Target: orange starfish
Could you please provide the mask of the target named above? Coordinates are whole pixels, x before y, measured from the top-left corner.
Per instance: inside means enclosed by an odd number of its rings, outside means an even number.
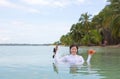
[[[92,49],[89,49],[88,52],[88,54],[93,55],[96,51]]]

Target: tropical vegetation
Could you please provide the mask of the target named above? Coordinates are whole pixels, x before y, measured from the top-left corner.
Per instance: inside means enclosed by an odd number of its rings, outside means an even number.
[[[69,45],[74,43],[80,45],[100,45],[102,44],[104,40],[106,40],[108,45],[111,45],[120,44],[120,7],[119,3],[120,5],[120,0],[108,0],[108,2],[109,4],[104,7],[105,8],[101,10],[98,14],[93,16],[93,17],[89,14],[87,12],[82,14],[81,15],[77,23],[73,24],[71,27],[70,31],[66,34],[61,36],[60,40],[59,40],[62,45]]]

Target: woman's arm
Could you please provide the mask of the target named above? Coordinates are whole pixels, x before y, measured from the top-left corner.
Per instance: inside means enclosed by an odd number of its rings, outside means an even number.
[[[54,48],[56,49],[54,55],[54,57],[53,58],[55,63],[63,63],[65,61],[66,57],[67,56],[60,57],[58,49],[58,45]]]
[[[89,49],[88,52],[88,57],[86,61],[88,65],[89,64],[90,64],[91,59],[93,54],[95,54],[96,51],[92,49]]]

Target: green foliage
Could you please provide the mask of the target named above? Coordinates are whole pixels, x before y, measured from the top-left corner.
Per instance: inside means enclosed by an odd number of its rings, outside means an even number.
[[[79,19],[78,23],[72,25],[70,31],[70,32],[65,35],[64,35],[60,38],[60,42],[64,45],[69,45],[73,43],[75,43],[83,45],[87,45],[92,44],[99,45],[103,39],[106,40],[107,40],[108,44],[119,44],[120,42],[120,0],[109,0],[107,1],[111,4],[105,6],[105,8],[101,11],[100,11],[98,15],[94,16],[91,20],[90,18],[91,14],[90,16],[88,13],[81,14],[80,18]]]
[[[89,36],[90,35],[85,35],[81,40],[81,44],[84,45],[88,45],[90,43]]]
[[[90,29],[89,34],[87,34],[82,38],[81,43],[83,45],[99,45],[102,39],[102,38],[100,34],[97,30],[91,30]]]
[[[90,35],[89,33],[91,43],[99,45],[97,44],[101,44],[100,43],[102,39],[102,36],[100,34],[97,30],[91,30]]]
[[[63,35],[60,39],[60,41],[62,45],[71,45],[73,42],[70,35],[68,33],[67,35]]]

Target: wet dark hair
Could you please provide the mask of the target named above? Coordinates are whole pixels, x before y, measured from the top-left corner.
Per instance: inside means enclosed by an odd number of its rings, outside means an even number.
[[[76,47],[77,49],[77,55],[78,53],[78,45],[72,44],[74,45],[70,45],[69,50],[70,48],[70,55],[71,53],[71,49],[72,47]]]

